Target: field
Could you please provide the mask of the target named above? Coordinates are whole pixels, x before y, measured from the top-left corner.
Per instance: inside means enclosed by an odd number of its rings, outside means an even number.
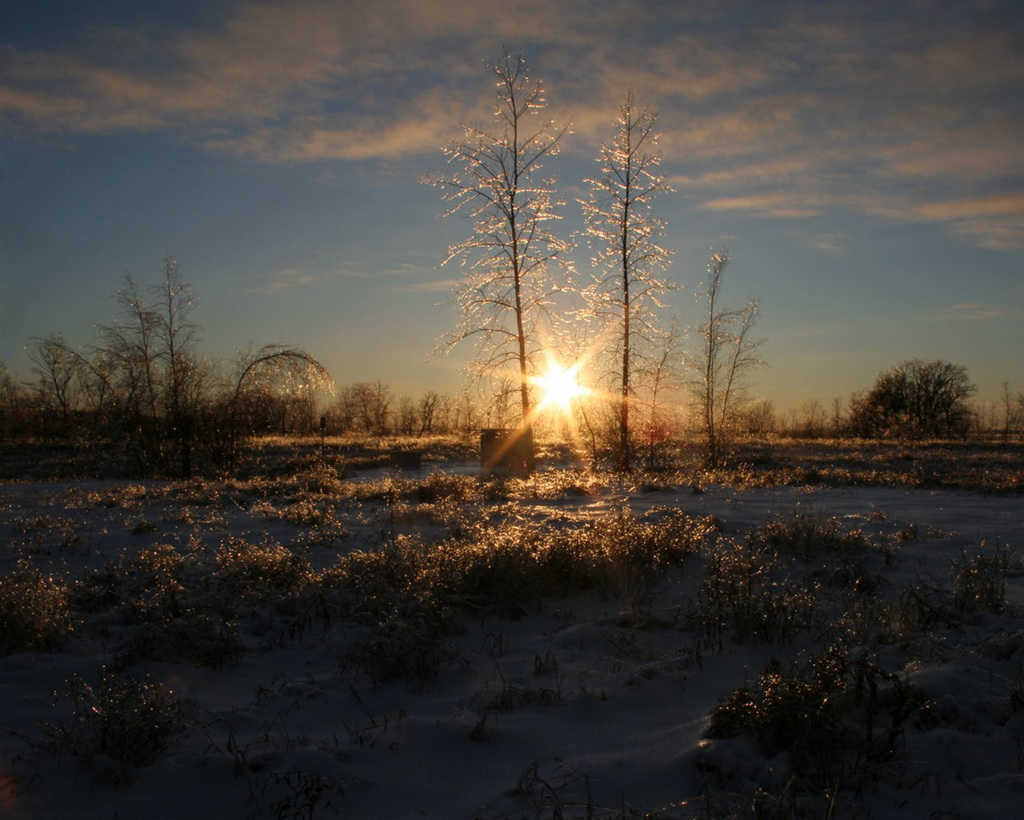
[[[170,481],[91,478],[88,453],[10,447],[0,457],[0,676],[0,818],[440,818],[1003,818],[1016,815],[1024,795],[1024,583],[1024,464],[1019,446],[781,442],[746,446],[729,469],[707,474],[690,465],[673,472],[630,476],[588,471],[558,448],[543,453],[539,473],[528,479],[480,476],[471,443],[423,441],[423,467],[404,471],[389,466],[389,452],[410,442],[262,441],[237,478]]]

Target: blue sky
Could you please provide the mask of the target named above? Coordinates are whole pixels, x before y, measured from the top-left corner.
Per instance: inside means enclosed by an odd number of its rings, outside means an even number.
[[[581,227],[576,205],[627,88],[658,114],[664,173],[676,190],[656,205],[674,255],[667,277],[680,286],[668,307],[684,326],[700,320],[694,300],[711,248],[728,245],[727,300],[761,299],[764,369],[753,389],[783,410],[810,398],[829,403],[870,385],[877,373],[907,358],[942,359],[966,366],[983,399],[996,400],[1003,380],[1024,390],[1024,9],[1017,0],[835,0],[831,2],[596,0],[416,0],[145,3],[122,0],[6,0],[0,13],[0,359],[27,378],[29,339],[60,331],[75,346],[93,341],[93,324],[111,322],[122,275],[157,282],[165,253],[174,254],[199,299],[204,354],[225,359],[248,347],[277,341],[301,346],[320,359],[339,383],[383,379],[398,393],[457,392],[467,351],[428,361],[437,338],[457,324],[449,298],[458,267],[438,267],[449,245],[469,235],[465,218],[440,219],[445,203],[419,177],[445,171],[442,147],[468,123],[487,124],[494,104],[488,62],[519,51],[547,90],[550,117],[573,123],[573,134],[546,167],[566,201],[564,232]],[[585,271],[590,253],[581,246],[574,260]]]

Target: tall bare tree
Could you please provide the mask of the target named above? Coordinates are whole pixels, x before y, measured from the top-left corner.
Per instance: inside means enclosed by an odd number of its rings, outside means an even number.
[[[752,339],[751,333],[758,317],[760,306],[759,300],[748,300],[741,309],[729,309],[721,305],[722,276],[729,261],[728,251],[724,248],[711,253],[708,265],[708,280],[697,296],[705,302],[704,317],[697,330],[698,352],[687,361],[694,375],[691,384],[699,408],[701,425],[706,441],[706,463],[711,467],[719,466],[730,425],[739,409],[747,372],[754,367],[765,365],[756,353],[763,340]]]
[[[664,307],[660,298],[674,287],[658,275],[667,265],[671,254],[660,243],[665,224],[652,215],[652,203],[659,195],[671,190],[663,176],[656,173],[662,159],[657,149],[656,114],[636,106],[633,91],[628,91],[620,108],[614,140],[600,150],[601,175],[590,181],[590,198],[582,203],[587,224],[586,232],[595,246],[595,281],[586,293],[592,312],[604,326],[611,326],[610,346],[617,365],[618,429],[618,468],[629,471],[631,464],[630,408],[636,367],[657,335],[656,308]]]
[[[491,67],[496,78],[497,104],[494,124],[489,128],[464,125],[464,135],[446,148],[449,163],[458,167],[449,177],[425,179],[443,190],[444,199],[452,204],[445,216],[466,210],[475,224],[470,238],[450,248],[444,262],[458,258],[470,271],[456,290],[455,299],[461,315],[459,326],[447,346],[474,339],[477,349],[474,367],[478,376],[500,376],[512,369],[519,384],[522,444],[528,452],[528,470],[533,468],[531,376],[534,356],[541,346],[541,326],[555,290],[550,270],[569,246],[550,227],[557,217],[551,181],[538,177],[544,160],[556,154],[568,127],[538,118],[547,104],[542,85],[530,80],[523,57],[504,56]]]
[[[117,296],[121,314],[112,325],[99,326],[100,344],[93,349],[94,375],[103,376],[116,396],[123,433],[142,469],[170,469],[184,476],[191,476],[196,420],[209,370],[198,354],[199,326],[190,319],[196,301],[190,285],[184,281],[176,259],[168,254],[164,259],[164,274],[161,281],[144,292],[128,274]]]
[[[37,378],[36,389],[45,412],[58,420],[61,434],[66,435],[71,432],[72,416],[78,405],[76,383],[82,371],[82,357],[70,348],[60,334],[50,334],[47,338],[34,339],[34,348],[29,355]]]

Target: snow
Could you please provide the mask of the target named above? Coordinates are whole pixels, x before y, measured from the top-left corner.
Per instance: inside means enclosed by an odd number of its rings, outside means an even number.
[[[215,670],[167,660],[136,662],[130,672],[170,687],[186,707],[183,730],[146,765],[127,767],[111,759],[82,760],[46,746],[40,727],[69,719],[68,680],[76,675],[94,682],[110,663],[119,628],[78,633],[57,651],[0,656],[0,703],[5,704],[0,753],[0,817],[10,820],[214,817],[487,818],[568,817],[683,817],[752,816],[756,792],[782,794],[793,772],[786,752],[772,756],[749,737],[706,739],[708,720],[721,698],[757,680],[771,658],[795,664],[822,648],[812,633],[788,643],[704,644],[672,617],[694,605],[703,559],[696,555],[673,570],[660,588],[654,610],[666,623],[640,628],[623,618],[624,601],[590,594],[552,601],[516,620],[489,614],[466,618],[463,632],[447,637],[444,660],[435,679],[376,683],[341,663],[370,628],[353,623],[312,624],[287,641],[255,617],[241,625],[245,649],[238,662]],[[857,790],[845,789],[836,799],[835,816],[885,818],[1005,818],[1019,815],[1024,789],[1024,668],[1024,575],[1013,556],[1003,613],[973,613],[935,625],[925,638],[879,648],[879,663],[928,697],[927,719],[907,720],[894,756]],[[983,548],[1010,550],[1024,540],[1024,506],[1020,498],[888,488],[737,489],[712,485],[699,494],[686,487],[521,501],[538,515],[596,517],[628,505],[636,514],[666,506],[720,519],[723,538],[738,539],[767,520],[800,512],[833,517],[882,539],[915,525],[917,529],[887,560],[874,556],[884,595],[915,585],[948,590],[952,563]],[[95,481],[0,485],[0,570],[11,573],[20,558],[69,581],[157,543],[185,551],[234,537],[294,545],[303,526],[267,519],[227,500],[212,508],[166,491],[160,482],[126,484]],[[304,555],[317,570],[330,567],[341,552],[372,548],[384,514],[379,506],[338,510],[351,534],[342,542],[304,545]],[[824,816],[822,804],[794,799],[777,816]],[[109,507],[90,498],[137,498]]]

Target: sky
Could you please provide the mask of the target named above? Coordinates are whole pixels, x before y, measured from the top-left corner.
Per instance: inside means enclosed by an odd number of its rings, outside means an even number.
[[[983,401],[998,401],[1003,381],[1024,390],[1024,10],[1018,0],[838,0],[819,2],[624,0],[422,0],[233,2],[229,0],[6,0],[0,10],[0,362],[29,379],[30,340],[58,332],[77,348],[95,341],[95,326],[116,319],[115,296],[126,273],[143,285],[160,281],[165,254],[173,254],[197,298],[204,355],[225,360],[265,343],[295,344],[320,359],[339,384],[383,380],[398,395],[459,391],[470,348],[431,357],[438,339],[458,324],[451,291],[462,270],[441,260],[472,231],[468,216],[443,217],[445,202],[421,177],[446,173],[444,145],[461,136],[463,124],[490,125],[496,96],[488,63],[518,53],[547,91],[546,116],[573,129],[543,170],[565,203],[559,228],[569,238],[582,227],[578,204],[627,91],[658,116],[663,173],[674,190],[654,203],[674,257],[665,275],[679,288],[668,297],[665,318],[690,328],[701,320],[696,298],[712,248],[730,249],[723,298],[737,305],[759,298],[765,367],[755,375],[751,393],[771,399],[780,412],[811,400],[844,401],[901,360],[940,359],[965,366]],[[571,256],[585,274],[591,252],[583,243]]]

